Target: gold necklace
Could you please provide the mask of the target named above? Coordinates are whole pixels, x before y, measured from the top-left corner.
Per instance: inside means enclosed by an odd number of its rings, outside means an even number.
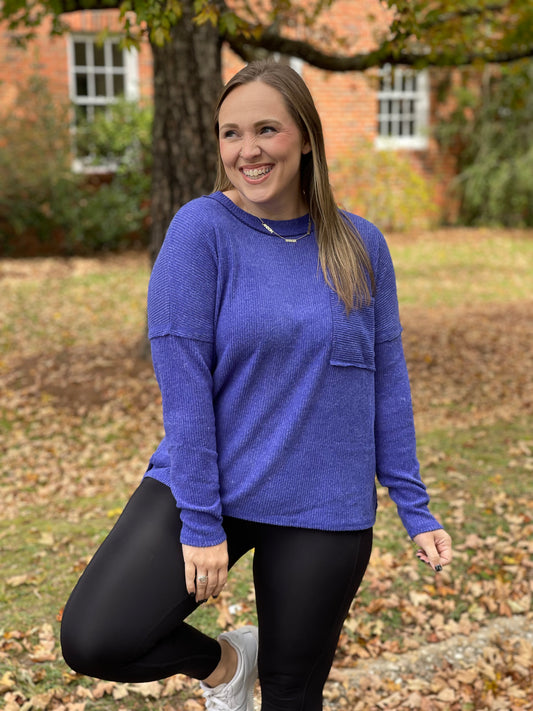
[[[269,233],[278,237],[285,241],[287,243],[295,243],[300,240],[308,236],[311,232],[312,222],[311,217],[309,214],[308,228],[306,233],[298,237],[294,238],[288,238],[281,235],[274,230],[268,225],[259,217],[258,218],[262,225]]]

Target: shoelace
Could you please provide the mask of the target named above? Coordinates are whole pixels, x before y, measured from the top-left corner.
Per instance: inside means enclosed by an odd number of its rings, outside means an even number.
[[[232,711],[232,710],[228,703],[229,697],[226,689],[216,691],[216,687],[212,689],[206,688],[203,689],[203,694],[206,701],[206,707],[207,711]]]

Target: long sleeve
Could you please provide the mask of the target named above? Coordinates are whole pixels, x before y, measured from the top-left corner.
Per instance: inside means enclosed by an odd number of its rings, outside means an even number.
[[[428,510],[429,497],[420,476],[419,465],[416,454],[416,442],[410,386],[402,343],[395,273],[389,250],[385,240],[381,238],[378,258],[375,271],[376,283],[375,316],[375,428],[376,470],[379,482],[388,488],[390,496],[397,506],[398,512],[404,526],[411,537],[423,532],[437,529],[441,526]]]
[[[169,335],[151,339],[151,343],[154,368],[162,395],[165,441],[171,464],[170,487],[181,513],[182,526],[181,541],[189,545],[200,546],[216,545],[226,539],[221,524],[222,520],[217,459],[215,421],[213,409],[211,372],[212,344],[203,341]]]
[[[428,508],[429,497],[420,476],[419,465],[416,454],[416,443],[409,380],[400,335],[396,338],[376,345],[375,397],[376,401],[375,430],[376,452],[376,469],[379,482],[388,488],[391,497],[397,506],[398,512],[404,526],[411,538],[420,533],[441,528],[441,524],[433,517]]]
[[[219,544],[225,537],[221,524],[221,510],[212,381],[214,342],[214,319],[217,283],[217,267],[214,235],[208,225],[202,225],[197,212],[190,216],[186,207],[178,213],[171,224],[151,276],[148,293],[148,329],[155,373],[161,390],[165,433],[164,445],[170,458],[170,487],[181,512],[182,524],[181,541],[189,545],[204,546]]]

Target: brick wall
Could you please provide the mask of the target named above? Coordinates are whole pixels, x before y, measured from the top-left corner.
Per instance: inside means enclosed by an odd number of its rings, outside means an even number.
[[[37,30],[37,37],[24,48],[17,47],[11,42],[10,33],[0,25],[0,113],[9,110],[20,86],[25,85],[31,76],[38,75],[46,79],[53,97],[60,103],[69,102],[69,83],[67,45],[68,36],[50,37],[51,20],[46,20]],[[94,34],[106,29],[112,32],[120,32],[119,12],[115,10],[85,11],[73,13],[63,16],[72,32]],[[147,42],[142,44],[139,54],[139,86],[140,96],[150,100],[152,93],[152,70],[151,51]]]
[[[374,141],[377,129],[376,72],[358,73],[332,73],[318,70],[308,65],[303,65],[302,74],[314,97],[323,122],[328,158],[331,163],[340,158],[358,135]],[[45,23],[38,31],[38,37],[25,49],[16,48],[9,41],[8,31],[0,29],[0,112],[8,110],[14,99],[19,86],[23,85],[31,75],[37,73],[47,79],[52,93],[58,102],[68,101],[69,92],[68,81],[67,36],[49,38],[49,24]],[[375,34],[387,25],[387,15],[378,0],[369,0],[365,3],[339,0],[324,15],[322,25],[312,29],[316,39],[330,49],[332,38],[326,34],[325,27],[345,38],[345,44],[340,51],[365,51],[375,46]],[[442,208],[442,214],[446,217],[453,215],[454,208],[446,193],[446,187],[454,173],[454,159],[440,153],[434,140],[430,140],[428,150],[409,152],[409,158],[420,172],[436,183],[435,200]],[[104,28],[119,31],[118,10],[76,12],[64,17],[74,32],[96,33]],[[139,77],[141,97],[149,100],[152,95],[152,65],[149,44],[144,42],[139,53]],[[223,53],[224,79],[229,78],[243,63],[226,48]],[[298,37],[305,39],[307,30],[298,29]],[[371,10],[374,18],[371,22],[368,17]]]

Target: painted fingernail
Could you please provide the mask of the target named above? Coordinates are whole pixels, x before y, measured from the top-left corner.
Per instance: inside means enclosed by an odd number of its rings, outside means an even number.
[[[435,564],[435,571],[437,572],[441,572],[442,570],[442,566],[441,564],[437,564],[436,566]]]

